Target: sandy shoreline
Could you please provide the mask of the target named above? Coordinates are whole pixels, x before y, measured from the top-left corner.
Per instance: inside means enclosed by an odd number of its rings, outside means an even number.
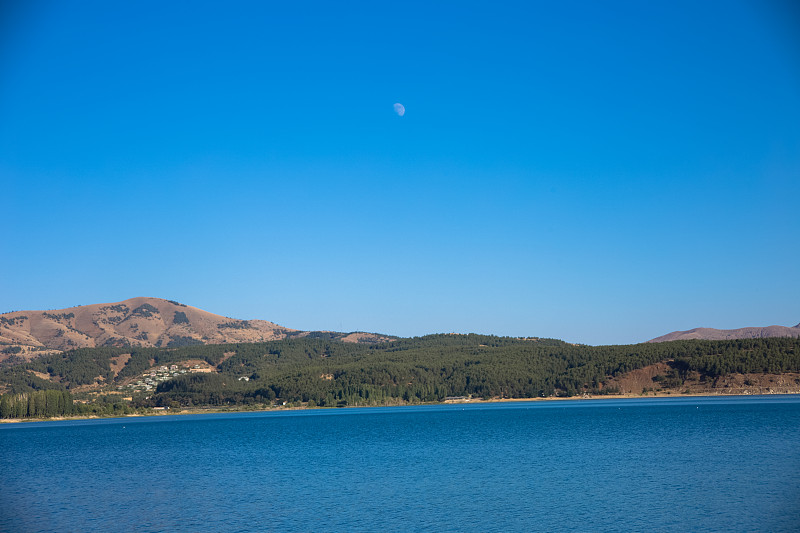
[[[570,401],[583,401],[621,399],[668,398],[699,397],[737,397],[760,396],[800,396],[800,392],[794,393],[752,394],[726,394],[692,393],[688,394],[663,392],[652,392],[645,394],[628,393],[609,395],[587,395],[567,397],[502,398],[484,399],[480,398],[470,399],[446,400],[441,402],[430,402],[415,404],[402,404],[378,406],[315,407],[299,406],[289,407],[283,406],[255,409],[223,408],[168,410],[145,414],[139,413],[117,416],[98,416],[94,415],[67,417],[11,419],[0,419],[0,424],[9,423],[64,421],[101,419],[153,417],[183,415],[239,413],[250,412],[267,412],[301,410],[385,407],[400,407],[434,405],[535,402]]]

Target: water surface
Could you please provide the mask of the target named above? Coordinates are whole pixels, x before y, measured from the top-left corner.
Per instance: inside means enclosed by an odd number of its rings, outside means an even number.
[[[569,401],[270,412],[71,421],[0,425],[0,530],[5,531],[691,531],[799,531],[800,498],[800,398],[790,396]]]

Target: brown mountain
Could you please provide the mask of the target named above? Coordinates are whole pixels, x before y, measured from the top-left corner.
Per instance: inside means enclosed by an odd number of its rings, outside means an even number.
[[[800,337],[800,324],[793,327],[778,326],[776,325],[765,327],[748,327],[736,329],[724,330],[709,328],[697,328],[685,331],[676,331],[653,339],[647,342],[663,342],[677,340],[688,340],[693,339],[716,340],[743,339],[773,337]]]
[[[61,351],[75,348],[105,346],[129,346],[156,347],[183,346],[193,344],[219,344],[241,342],[258,342],[283,339],[289,336],[305,336],[313,333],[289,329],[264,320],[241,320],[224,317],[173,301],[156,298],[140,297],[116,303],[87,305],[52,311],[22,311],[0,314],[0,361],[16,356],[26,359],[51,351]],[[389,339],[383,336],[361,333],[346,335],[336,334],[337,338],[351,342],[371,342]]]

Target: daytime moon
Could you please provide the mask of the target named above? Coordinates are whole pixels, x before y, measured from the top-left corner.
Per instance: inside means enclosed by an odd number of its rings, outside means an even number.
[[[396,102],[393,106],[395,111],[398,116],[402,117],[405,113],[405,107],[401,104]]]

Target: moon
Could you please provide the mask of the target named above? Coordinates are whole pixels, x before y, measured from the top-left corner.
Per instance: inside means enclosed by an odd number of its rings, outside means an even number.
[[[393,106],[394,110],[397,115],[401,117],[404,116],[405,112],[405,107],[400,103],[395,103]]]

